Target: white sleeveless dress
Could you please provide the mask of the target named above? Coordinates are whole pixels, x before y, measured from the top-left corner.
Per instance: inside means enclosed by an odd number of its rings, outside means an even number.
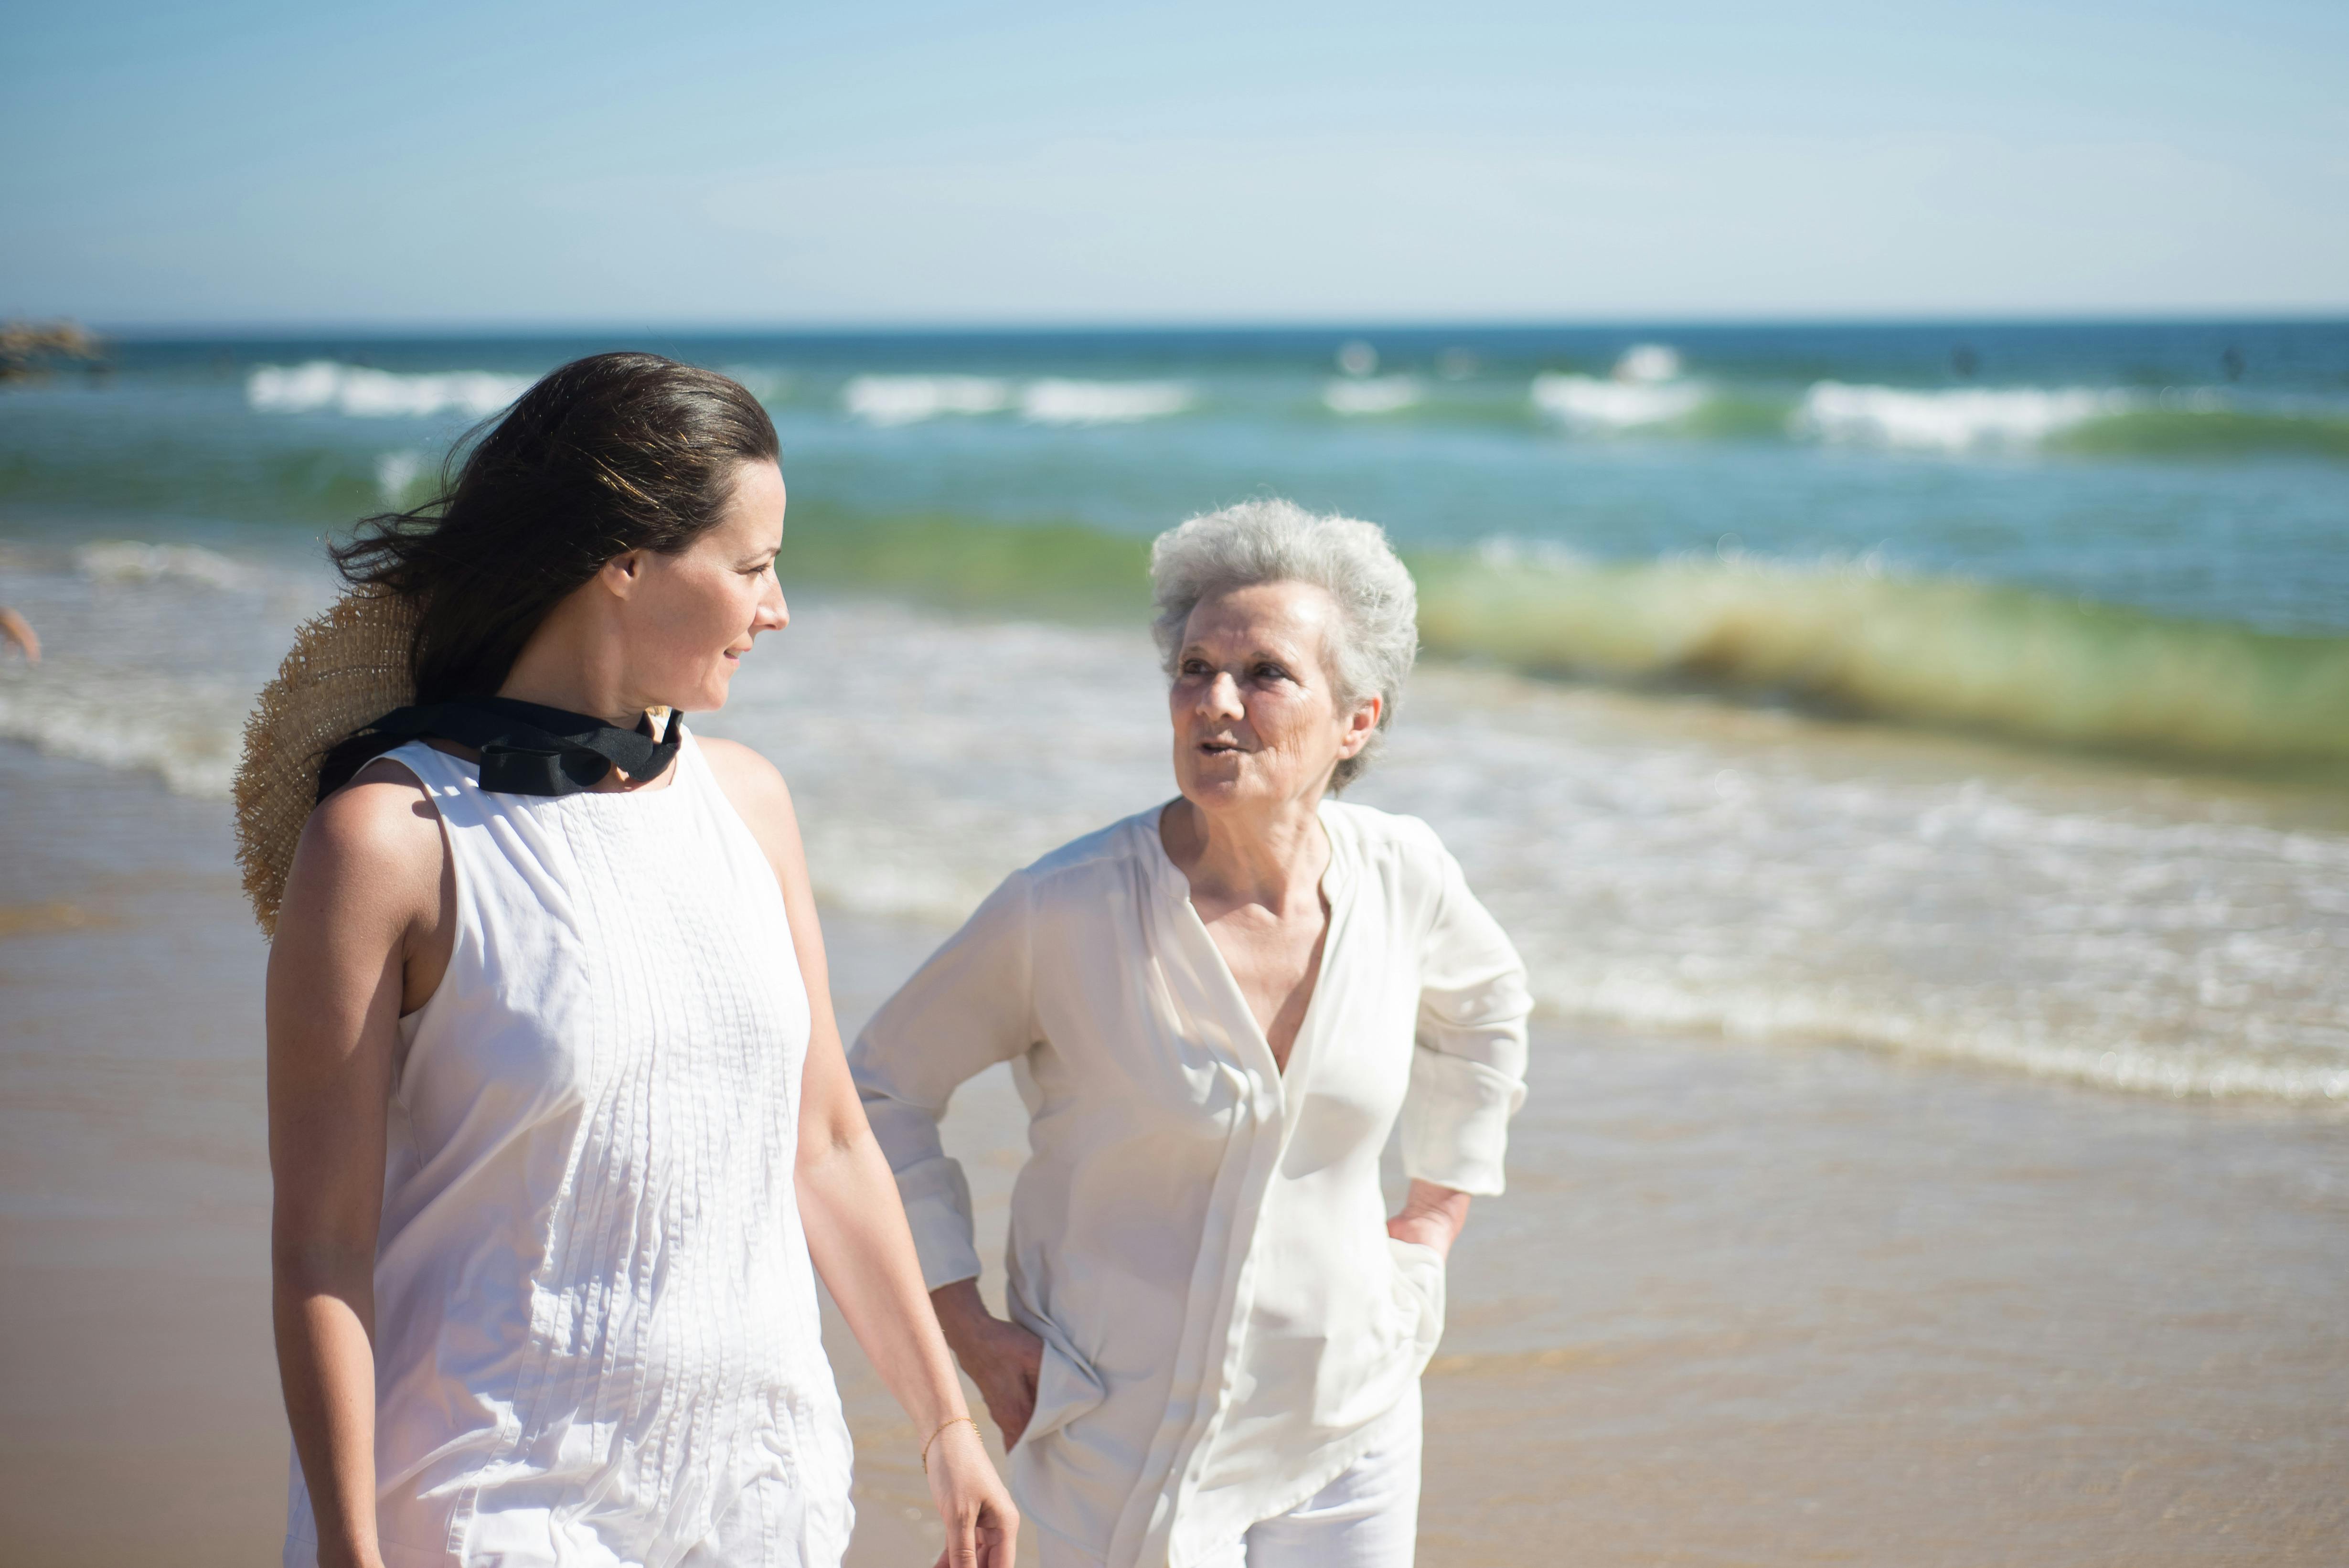
[[[455,863],[457,932],[446,975],[426,1006],[400,1021],[375,1288],[379,1534],[388,1568],[450,1564],[832,1568],[850,1536],[851,1443],[822,1342],[813,1275],[794,1196],[796,1128],[811,1015],[780,891],[765,857],[688,735],[667,788],[550,798],[484,793],[473,765],[413,742],[387,754],[421,781],[440,813]],[[296,1460],[285,1559],[290,1568],[316,1563],[316,1528]]]

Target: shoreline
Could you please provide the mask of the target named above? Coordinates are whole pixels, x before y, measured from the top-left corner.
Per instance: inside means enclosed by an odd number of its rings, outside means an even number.
[[[2256,786],[1698,696],[1569,685],[1434,662],[1413,677],[1411,717],[1354,798],[1437,823],[1528,961],[1537,996],[1561,1018],[1637,1033],[1849,1041],[2164,1096],[2285,1100],[2349,1109],[2349,917],[2336,893],[2349,865],[2349,798],[2277,783]],[[753,745],[782,764],[804,809],[818,891],[838,905],[917,923],[958,920],[1007,870],[1165,792],[1161,678],[1143,629],[943,616],[895,598],[805,596],[790,638],[744,665],[727,709],[702,727]],[[0,666],[0,731],[114,767],[153,766],[187,793],[226,795],[251,690],[279,665],[295,618],[324,599],[316,575],[179,545],[112,543],[0,577],[59,650],[38,670]],[[1009,679],[1058,720],[1052,743],[1008,757],[988,720]]]
[[[2201,1563],[2319,1561],[2349,1532],[2349,1142],[2337,1118],[2282,1108],[2122,1095],[1860,1047],[1759,1045],[1542,1021],[1506,1197],[1479,1202],[1452,1264],[1450,1326],[1426,1381],[1429,1439],[1421,1546],[1444,1567],[1518,1562],[1567,1540],[1589,1563]],[[42,1563],[247,1563],[274,1555],[284,1511],[285,1439],[269,1347],[259,1038],[261,940],[236,889],[225,805],[0,744],[9,853],[0,874],[0,1540]],[[856,1565],[912,1561],[936,1537],[901,1418],[833,1317],[826,1332],[858,1447]],[[968,1171],[990,1259],[1022,1137],[1016,1101],[999,1072],[958,1096],[946,1136]],[[843,1026],[853,1028],[941,933],[825,910]]]

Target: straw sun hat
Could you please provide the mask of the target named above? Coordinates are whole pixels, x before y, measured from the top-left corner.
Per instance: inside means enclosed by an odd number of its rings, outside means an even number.
[[[413,603],[397,594],[362,588],[302,626],[275,678],[263,688],[244,728],[243,758],[234,780],[238,857],[246,892],[264,932],[274,937],[285,883],[301,831],[316,801],[320,768],[326,751],[377,718],[414,700],[410,658],[419,618]]]

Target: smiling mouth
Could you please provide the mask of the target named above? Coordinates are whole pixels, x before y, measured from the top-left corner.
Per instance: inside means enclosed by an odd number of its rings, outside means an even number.
[[[1198,744],[1197,749],[1207,755],[1237,755],[1242,753],[1243,748],[1236,743],[1226,741],[1206,741]]]

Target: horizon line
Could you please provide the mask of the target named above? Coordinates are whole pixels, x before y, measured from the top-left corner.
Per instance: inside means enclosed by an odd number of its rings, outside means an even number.
[[[235,321],[109,320],[68,315],[11,315],[11,321],[74,323],[115,341],[302,340],[323,336],[546,338],[616,334],[688,337],[986,336],[1315,333],[1679,330],[1868,327],[1981,327],[2053,325],[2349,325],[2349,304],[2285,310],[2165,309],[1952,313],[1899,312],[1654,315],[1595,315],[1578,317],[1484,316],[1127,318],[968,320],[956,318],[780,322],[776,321],[575,319],[529,322],[479,319]]]

